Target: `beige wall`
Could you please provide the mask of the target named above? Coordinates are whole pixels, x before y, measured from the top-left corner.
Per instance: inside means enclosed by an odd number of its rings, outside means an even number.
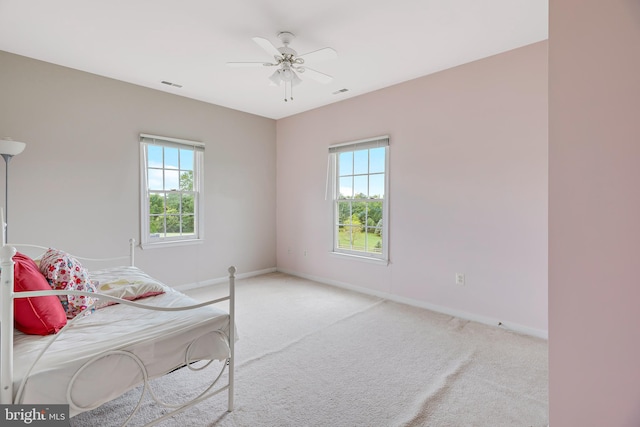
[[[278,269],[340,285],[345,285],[492,324],[501,322],[509,327],[541,336],[547,334],[547,42],[542,42],[280,120],[277,124],[278,228]],[[381,266],[330,255],[332,245],[331,202],[325,199],[328,145],[390,134],[390,266]],[[455,272],[466,273],[466,286],[455,286]]]
[[[181,97],[6,53],[0,51],[0,134],[28,143],[24,152],[14,158],[10,165],[9,241],[58,247],[76,254],[95,257],[127,252],[127,242],[130,237],[139,238],[139,133],[147,133],[200,141],[206,143],[205,166],[205,244],[178,248],[137,250],[138,265],[172,285],[188,284],[224,277],[229,265],[236,264],[241,274],[275,267],[275,121]],[[4,201],[4,184],[0,196]]]
[[[550,422],[552,427],[640,426],[640,420],[640,244],[640,3],[635,0],[588,1],[568,0],[551,0],[550,7],[549,73],[550,138],[549,157],[550,202],[549,221]]]

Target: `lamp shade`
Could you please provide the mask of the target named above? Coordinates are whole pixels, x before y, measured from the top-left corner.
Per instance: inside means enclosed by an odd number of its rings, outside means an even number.
[[[24,142],[15,141],[10,138],[5,137],[0,140],[0,154],[12,156],[19,154],[25,149],[26,145]]]
[[[272,83],[271,84],[279,86],[281,83],[282,82],[280,74],[281,69],[277,69],[269,78],[270,79]]]

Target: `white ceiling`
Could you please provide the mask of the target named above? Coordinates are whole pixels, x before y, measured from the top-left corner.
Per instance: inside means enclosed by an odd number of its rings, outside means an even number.
[[[271,118],[278,119],[539,41],[548,38],[548,0],[540,0],[167,0],[0,0],[0,50],[25,56]],[[338,59],[306,64],[317,70],[332,75],[335,80],[325,85],[307,78],[294,89],[294,101],[284,102],[284,88],[268,85],[273,68],[231,68],[225,64],[230,61],[268,61],[272,58],[250,39],[255,36],[267,38],[279,48],[277,32],[290,31],[297,36],[290,46],[300,54],[328,46],[338,51]],[[161,80],[181,84],[182,88],[164,85]],[[344,87],[349,91],[336,95],[332,93]]]

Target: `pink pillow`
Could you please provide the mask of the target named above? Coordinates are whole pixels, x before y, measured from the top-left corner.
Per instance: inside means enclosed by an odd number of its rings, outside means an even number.
[[[79,261],[66,252],[50,248],[42,257],[40,261],[40,271],[44,276],[48,282],[51,288],[58,290],[72,290],[90,292],[96,292],[95,286],[89,279],[89,272],[81,265]],[[70,295],[59,298],[67,314],[67,318],[71,319],[82,312],[88,315],[91,311],[83,311],[96,302],[94,298],[83,296],[76,296]]]
[[[45,335],[57,333],[67,322],[67,317],[58,297],[52,296],[21,298],[14,299],[14,313],[15,327],[24,334]],[[32,259],[18,252],[13,258],[14,264],[14,292],[51,290],[51,287]]]

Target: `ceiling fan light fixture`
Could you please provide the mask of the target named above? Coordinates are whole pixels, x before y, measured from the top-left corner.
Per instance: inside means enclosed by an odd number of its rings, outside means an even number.
[[[271,80],[272,84],[279,86],[281,84],[282,80],[280,74],[280,69],[276,70],[269,78]]]
[[[287,66],[285,66],[281,71],[281,79],[286,82],[291,82],[294,78],[295,74],[293,70]]]

